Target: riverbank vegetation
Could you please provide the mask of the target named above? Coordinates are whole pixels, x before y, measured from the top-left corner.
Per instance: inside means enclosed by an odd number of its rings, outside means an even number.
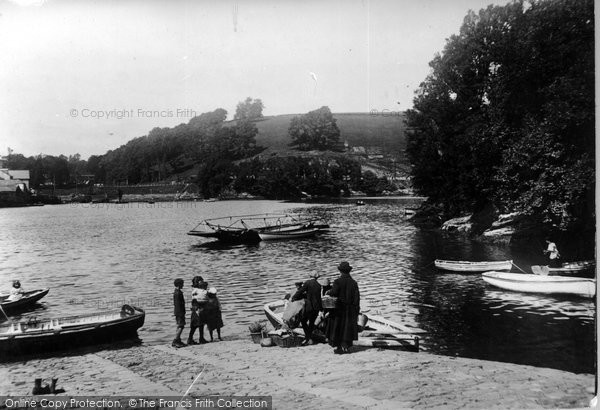
[[[234,197],[247,194],[272,199],[291,199],[326,196],[333,197],[360,192],[370,195],[395,192],[400,187],[389,180],[401,166],[391,155],[400,152],[401,143],[387,149],[391,153],[379,171],[371,169],[366,162],[367,150],[358,156],[340,141],[341,134],[336,119],[327,106],[302,115],[274,117],[265,120],[262,113],[264,106],[260,99],[248,98],[238,104],[233,121],[227,121],[227,112],[220,108],[192,118],[188,123],[169,128],[154,128],[145,136],[135,138],[118,148],[82,161],[79,155],[54,157],[41,155],[27,158],[19,154],[9,154],[8,167],[12,169],[29,169],[31,173],[30,185],[35,188],[72,189],[91,193],[102,193],[102,186],[113,186],[107,194],[112,195],[115,187],[156,182],[196,183],[204,197]],[[372,117],[367,114],[342,114],[342,122],[351,124],[353,130],[364,133],[361,140],[351,133],[346,134],[355,143],[372,143],[372,134],[376,134],[378,142],[385,144],[385,139],[397,138],[397,129],[403,129],[401,118]],[[264,133],[260,136],[267,146],[258,145],[259,127]],[[357,120],[362,127],[356,127]]]
[[[547,0],[541,1],[514,1],[504,6],[489,6],[478,13],[470,12],[465,18],[459,34],[450,36],[443,51],[430,62],[431,72],[421,85],[414,100],[414,108],[407,112],[407,122],[411,131],[407,139],[407,153],[413,168],[413,186],[423,195],[429,197],[429,205],[439,207],[445,219],[484,210],[492,206],[500,213],[517,212],[533,219],[551,231],[593,231],[595,227],[594,204],[595,141],[594,86],[594,4],[592,0]]]

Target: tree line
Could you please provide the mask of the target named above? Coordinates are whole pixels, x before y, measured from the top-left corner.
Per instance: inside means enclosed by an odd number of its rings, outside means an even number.
[[[539,219],[540,223],[561,230],[571,230],[595,226],[594,211],[595,134],[594,5],[593,0],[534,0],[512,2],[504,6],[489,6],[478,13],[470,12],[465,18],[459,33],[449,38],[443,51],[430,62],[431,72],[421,85],[414,100],[414,108],[407,113],[407,124],[411,131],[407,139],[407,153],[413,169],[413,185],[448,217],[479,211],[491,203],[501,212],[517,212]]]
[[[248,98],[237,105],[234,121],[227,122],[227,111],[221,108],[195,116],[188,123],[169,128],[154,128],[145,136],[135,138],[118,148],[101,155],[92,155],[86,162],[78,154],[70,156],[36,156],[27,158],[19,154],[9,154],[8,166],[12,169],[29,169],[31,176],[30,185],[36,188],[46,185],[61,187],[71,187],[78,183],[118,185],[164,181],[175,175],[188,171],[195,176],[190,182],[197,182],[205,197],[215,197],[224,193],[243,192],[268,198],[297,198],[305,196],[336,196],[349,194],[351,189],[373,194],[396,189],[384,178],[379,178],[369,171],[362,173],[358,163],[334,151],[340,151],[340,131],[328,107],[323,107],[292,119],[288,132],[290,148],[300,151],[320,151],[324,154],[309,157],[291,156],[261,158],[256,156],[265,149],[255,143],[258,132],[256,121],[261,119],[264,106],[261,100]]]

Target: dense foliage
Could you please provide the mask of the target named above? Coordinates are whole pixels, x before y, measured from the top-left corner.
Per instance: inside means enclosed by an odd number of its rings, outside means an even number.
[[[316,110],[311,111],[304,115],[293,118],[288,129],[288,133],[292,140],[290,145],[302,151],[317,150],[323,151],[326,150],[339,150],[340,131],[332,114],[328,107],[324,106]]]
[[[432,71],[420,87],[414,101],[414,109],[409,111],[407,122],[412,131],[408,138],[407,152],[413,168],[413,184],[434,203],[443,204],[446,217],[479,210],[490,202],[503,211],[517,211],[537,217],[544,223],[565,230],[587,225],[595,226],[593,212],[594,182],[594,5],[592,0],[527,1],[515,1],[504,6],[490,6],[478,13],[470,12],[465,18],[459,34],[449,38],[442,54],[436,56],[430,64]]]
[[[263,116],[262,112],[264,108],[264,104],[263,104],[261,99],[252,99],[251,97],[247,97],[245,101],[238,103],[234,117],[234,120],[256,120],[262,118]]]

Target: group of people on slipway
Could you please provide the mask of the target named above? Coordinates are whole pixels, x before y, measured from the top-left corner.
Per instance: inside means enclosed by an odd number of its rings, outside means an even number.
[[[192,280],[190,325],[190,329],[187,341],[187,345],[192,345],[208,343],[204,336],[204,326],[206,325],[208,329],[211,343],[213,340],[213,331],[216,330],[218,339],[222,341],[220,330],[223,326],[221,309],[221,305],[217,296],[217,289],[213,287],[208,288],[208,283],[200,276],[195,276]],[[184,283],[183,279],[177,278],[174,282],[174,311],[177,327],[176,336],[171,345],[178,348],[187,346],[181,339],[181,335],[185,326],[185,301],[182,290]],[[195,331],[199,329],[199,342],[194,341]]]
[[[316,343],[315,330],[319,329],[325,336],[327,342],[335,348],[334,353],[339,354],[348,353],[353,341],[358,339],[358,317],[360,313],[360,294],[357,282],[351,277],[350,273],[353,268],[348,262],[344,261],[337,266],[340,275],[331,284],[329,279],[321,278],[320,274],[315,272],[310,274],[310,280],[296,283],[297,289],[293,296],[287,294],[285,299],[292,299],[287,303],[283,316],[284,321],[290,327],[296,327],[299,320],[305,335],[305,339],[302,344],[306,345]],[[335,307],[327,308],[323,307],[323,299],[326,295],[337,298]]]

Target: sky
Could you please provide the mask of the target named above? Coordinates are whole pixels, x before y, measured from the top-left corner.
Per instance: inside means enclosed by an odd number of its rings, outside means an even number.
[[[231,120],[238,103],[247,97],[260,98],[265,106],[264,115],[301,114],[325,105],[335,112],[402,111],[411,108],[415,91],[429,72],[428,62],[442,50],[448,37],[457,33],[468,10],[484,9],[493,0],[360,0],[284,1],[248,0],[242,1],[126,0],[0,0],[0,155],[6,155],[8,148],[27,156],[41,154],[54,155],[79,153],[84,159],[117,148],[133,138],[145,135],[154,127],[169,127],[188,122],[194,115],[220,108],[226,109]],[[493,4],[506,4],[507,0],[495,0]]]

